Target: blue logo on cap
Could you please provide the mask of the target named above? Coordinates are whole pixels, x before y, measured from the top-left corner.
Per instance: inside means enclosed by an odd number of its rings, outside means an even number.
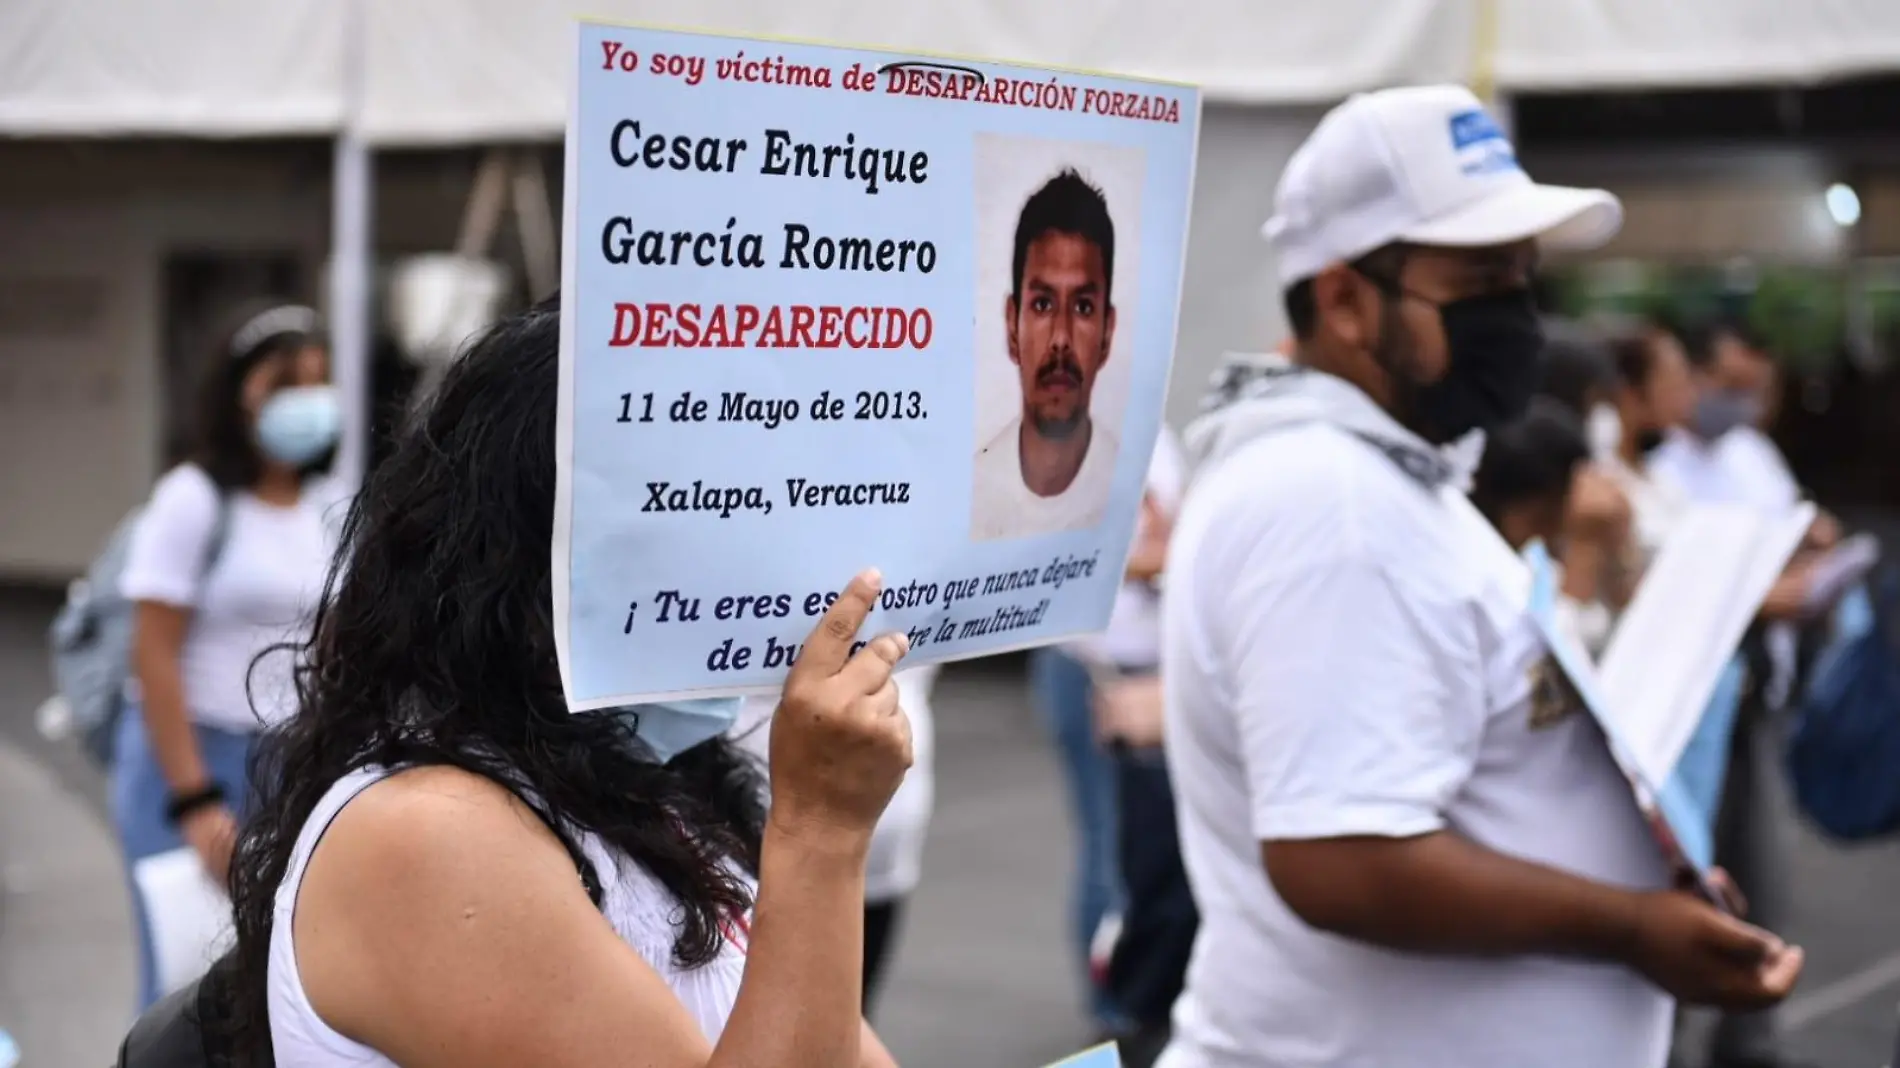
[[[1449,134],[1463,174],[1472,176],[1520,169],[1512,145],[1491,115],[1480,108],[1455,113],[1449,120]]]

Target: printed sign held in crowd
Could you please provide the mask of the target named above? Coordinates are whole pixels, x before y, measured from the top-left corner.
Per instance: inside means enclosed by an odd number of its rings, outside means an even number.
[[[998,64],[581,23],[567,141],[560,428],[554,572],[557,643],[570,705],[577,711],[672,695],[744,692],[778,684],[807,632],[848,576],[870,565],[882,570],[885,592],[864,633],[907,632],[916,663],[972,656],[1078,636],[1106,625],[1129,544],[1165,397],[1174,341],[1200,109],[1195,88]]]
[[[1119,1047],[1113,1043],[1108,1043],[1093,1048],[1048,1066],[1046,1068],[1122,1068],[1123,1063],[1119,1053]]]

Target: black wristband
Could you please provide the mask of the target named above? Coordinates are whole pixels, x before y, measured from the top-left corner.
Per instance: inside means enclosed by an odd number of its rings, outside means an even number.
[[[223,804],[227,796],[220,785],[213,783],[189,793],[172,795],[167,803],[166,816],[168,823],[175,827],[193,812],[206,807]]]

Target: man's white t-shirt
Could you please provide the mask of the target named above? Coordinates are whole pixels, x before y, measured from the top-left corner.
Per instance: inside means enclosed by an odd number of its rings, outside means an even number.
[[[1100,420],[1091,420],[1090,442],[1075,478],[1062,493],[1047,498],[1032,492],[1024,482],[1021,466],[1020,417],[980,448],[974,459],[972,539],[978,541],[1022,537],[1094,527],[1103,518],[1112,486],[1118,451],[1118,439]]]
[[[1457,489],[1422,482],[1360,436],[1328,421],[1307,421],[1247,440],[1196,477],[1171,544],[1163,627],[1169,769],[1176,792],[1184,861],[1202,917],[1184,992],[1174,1011],[1175,1037],[1159,1068],[1656,1068],[1666,1060],[1673,1002],[1634,971],[1613,963],[1539,956],[1493,959],[1405,954],[1309,928],[1279,899],[1262,865],[1261,841],[1361,836],[1409,837],[1448,829],[1493,850],[1610,884],[1647,889],[1665,886],[1665,866],[1595,723],[1580,709],[1533,712],[1533,681],[1546,652],[1528,612],[1529,572]],[[1313,374],[1313,388],[1360,426],[1380,424],[1382,436],[1418,442],[1349,384]]]
[[[296,506],[267,505],[246,490],[230,493],[224,541],[208,571],[205,565],[218,522],[220,491],[205,470],[187,463],[160,479],[134,528],[120,582],[122,595],[134,601],[151,601],[190,610],[191,616],[180,656],[186,711],[194,721],[231,731],[254,731],[288,716],[296,709],[292,653],[278,650],[252,664],[258,654],[282,642],[303,640],[319,599],[335,542],[325,509],[335,501],[322,486],[311,485]]]

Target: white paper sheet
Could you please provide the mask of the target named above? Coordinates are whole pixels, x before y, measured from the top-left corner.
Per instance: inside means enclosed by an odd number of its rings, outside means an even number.
[[[194,850],[184,847],[137,861],[133,866],[133,879],[140,895],[150,931],[159,995],[167,994],[199,978],[217,958],[230,948],[235,938],[231,902],[225,893],[211,880]]]
[[[1667,782],[1710,700],[1723,670],[1814,518],[1813,505],[1803,505],[1777,518],[1742,506],[1699,506],[1684,516],[1647,569],[1635,596],[1621,617],[1596,669],[1606,707],[1644,778],[1655,785]]]

